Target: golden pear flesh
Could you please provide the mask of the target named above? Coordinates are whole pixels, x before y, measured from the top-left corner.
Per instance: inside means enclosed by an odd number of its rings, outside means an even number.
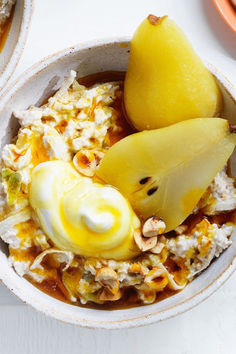
[[[183,120],[200,117],[210,117],[217,116],[221,110],[222,102],[221,94],[214,77],[205,66],[193,49],[187,38],[181,29],[171,20],[167,16],[161,17],[157,17],[153,15],[149,15],[141,24],[136,31],[131,41],[130,57],[124,85],[124,98],[127,115],[133,126],[138,130],[154,129],[167,126]]]
[[[236,143],[235,134],[230,132],[228,121],[220,118],[198,118],[180,122],[165,128],[141,132],[128,136],[112,146],[102,160],[97,172],[98,177],[107,183],[116,187],[127,198],[138,215],[144,220],[149,217],[155,215],[162,218],[167,226],[166,231],[170,231],[182,223],[192,211],[211,182],[219,171],[223,168],[233,151]]]

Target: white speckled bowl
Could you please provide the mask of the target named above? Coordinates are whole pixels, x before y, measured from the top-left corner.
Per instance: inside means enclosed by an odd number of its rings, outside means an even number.
[[[9,265],[7,257],[7,246],[1,242],[0,253],[0,279],[11,291],[26,303],[32,305],[35,309],[62,321],[86,327],[111,329],[133,327],[148,324],[166,319],[188,310],[208,297],[232,274],[236,267],[236,233],[232,235],[233,244],[205,271],[181,292],[156,304],[128,309],[109,311],[81,308],[61,302],[47,295],[40,291],[24,279],[19,277]],[[25,109],[30,105],[39,105],[54,92],[59,88],[65,75],[72,69],[77,70],[80,77],[94,73],[109,70],[125,71],[127,66],[129,51],[129,44],[128,39],[105,40],[98,42],[75,46],[49,57],[35,65],[21,76],[8,90],[1,99],[0,106],[0,118],[1,122],[0,139],[1,146],[9,142],[11,137],[16,134],[18,126],[16,121],[12,116],[12,110],[17,109]],[[218,72],[213,66],[207,65],[216,77],[220,85],[224,98],[224,111],[222,116],[229,118],[233,123],[233,115],[236,119],[236,91],[223,75]]]
[[[4,46],[0,54],[0,94],[3,91],[8,80],[14,71],[19,61],[23,51],[29,29],[30,22],[32,14],[33,0],[17,0],[15,6],[14,13],[10,29]]]

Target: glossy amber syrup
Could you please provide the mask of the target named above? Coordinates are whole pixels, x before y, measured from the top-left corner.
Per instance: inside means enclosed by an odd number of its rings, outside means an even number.
[[[9,18],[6,22],[4,26],[4,30],[2,34],[1,36],[0,34],[0,53],[3,49],[5,44],[10,30],[13,17],[14,13],[14,9],[13,7],[11,14]]]
[[[102,305],[90,302],[83,306],[79,301],[76,303],[71,303],[79,306],[88,308],[112,310],[117,309],[124,309],[139,306],[143,306],[143,304],[138,298],[134,288],[131,287],[126,289],[121,299],[114,302],[108,302]],[[35,283],[35,286],[47,294],[65,302],[70,303],[68,292],[62,282],[62,277],[61,268],[57,268],[55,272],[53,279],[46,280],[41,283]],[[111,132],[109,136],[110,140],[110,145],[114,144],[117,141],[130,134],[135,132],[133,128],[128,123],[123,104],[123,89],[122,94],[114,103],[113,106],[118,112],[118,125],[122,127],[122,132],[114,134]],[[123,84],[125,73],[121,72],[108,71],[94,74],[78,79],[79,83],[88,87],[89,87],[95,84],[116,81],[121,81],[122,83],[121,88],[123,88]],[[175,279],[177,282],[187,276],[184,264],[178,264],[172,259],[168,258],[164,264],[168,270],[173,274]],[[209,221],[221,224],[231,221],[234,223],[236,222],[236,212],[234,212],[223,214],[216,216],[208,217]],[[201,221],[204,216],[203,214],[199,213],[195,215],[191,215],[185,220],[184,224],[187,225],[189,231],[199,222]],[[164,291],[157,293],[156,302],[158,302],[179,292],[165,288]],[[49,270],[53,266],[47,261],[47,257],[44,261],[44,267]],[[175,236],[175,232],[170,232],[166,237]]]
[[[125,72],[108,71],[94,74],[81,78],[78,80],[80,84],[90,88],[94,84],[110,82],[119,81],[121,82],[121,86],[122,92],[121,96],[116,99],[111,107],[114,107],[118,113],[117,125],[121,127],[121,131],[113,132],[112,129],[109,133],[108,131],[110,146],[125,137],[135,132],[134,130],[128,122],[125,112],[123,101],[123,84],[125,76]]]
[[[112,106],[118,111],[117,125],[122,128],[120,132],[109,132],[109,141],[111,145],[128,135],[134,133],[135,131],[128,122],[125,111],[123,101],[123,83],[125,75],[125,72],[108,71],[94,74],[78,79],[79,83],[87,87],[93,86],[91,85],[109,82],[120,81],[122,93],[115,101]],[[83,306],[79,301],[75,305],[88,308],[103,309],[109,310],[130,308],[136,306],[142,306],[143,304],[138,298],[134,288],[131,287],[126,289],[121,299],[114,302],[108,302],[102,305],[90,302]],[[62,278],[61,268],[55,269],[53,278],[45,280],[41,283],[34,283],[35,286],[47,294],[65,302],[70,303],[68,292],[61,280]],[[160,301],[176,293],[177,292],[166,288],[165,290],[157,294],[156,301]],[[44,266],[49,272],[52,267],[46,256],[44,262]]]

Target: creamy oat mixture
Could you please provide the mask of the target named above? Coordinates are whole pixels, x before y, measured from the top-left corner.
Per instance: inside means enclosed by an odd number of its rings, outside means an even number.
[[[155,245],[148,245],[142,240],[135,238],[137,245],[143,252],[137,257],[123,261],[90,257],[83,257],[70,251],[59,249],[44,232],[37,216],[29,203],[29,190],[31,182],[32,172],[36,166],[45,161],[60,160],[70,162],[79,174],[92,179],[101,159],[112,144],[112,137],[122,135],[121,113],[116,103],[122,99],[122,82],[110,82],[103,84],[97,84],[88,88],[79,84],[75,79],[76,73],[72,70],[58,92],[41,107],[32,107],[24,111],[15,110],[14,114],[21,126],[16,139],[2,149],[1,160],[0,211],[1,218],[0,227],[0,236],[9,246],[9,261],[19,275],[26,278],[44,291],[65,301],[80,304],[92,303],[102,304],[124,299],[132,304],[142,303],[146,304],[153,303],[160,294],[169,294],[182,289],[198,274],[208,266],[213,258],[217,257],[231,244],[230,237],[233,230],[232,222],[219,222],[214,216],[223,213],[229,213],[236,208],[236,194],[233,178],[229,177],[225,168],[216,176],[191,216],[191,223],[187,222],[168,234],[163,233],[166,225],[158,223],[160,234]],[[155,220],[151,220],[145,231],[150,237]]]

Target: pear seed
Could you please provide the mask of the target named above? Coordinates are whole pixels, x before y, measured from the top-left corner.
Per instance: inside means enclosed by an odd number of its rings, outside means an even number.
[[[156,192],[158,190],[158,186],[157,186],[155,187],[154,187],[150,189],[147,191],[147,195],[150,196]]]
[[[147,183],[151,178],[152,177],[144,177],[146,178],[142,178],[139,182],[141,185],[142,183],[142,185]]]

